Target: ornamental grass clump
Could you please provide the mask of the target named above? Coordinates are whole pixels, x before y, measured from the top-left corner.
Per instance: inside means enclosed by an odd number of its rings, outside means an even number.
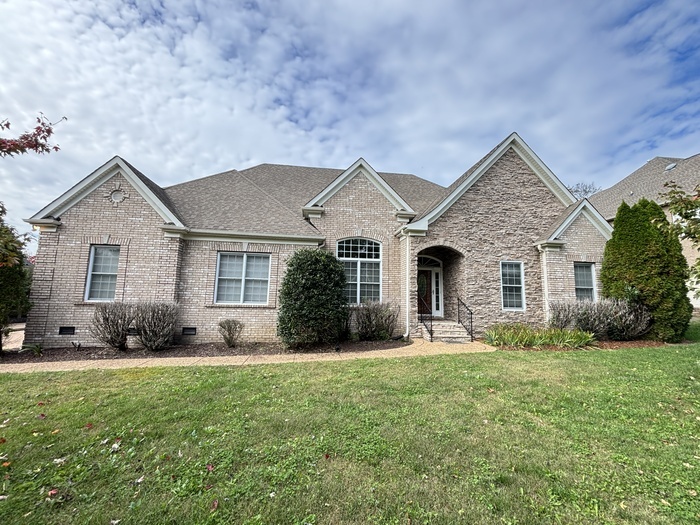
[[[488,329],[485,333],[485,343],[493,346],[521,348],[551,346],[566,348],[583,348],[591,346],[597,341],[593,333],[575,329],[574,330],[555,328],[536,328],[520,323],[515,324],[497,324]]]

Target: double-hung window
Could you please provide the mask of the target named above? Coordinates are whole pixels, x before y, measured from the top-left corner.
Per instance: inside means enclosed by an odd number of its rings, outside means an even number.
[[[502,306],[504,310],[525,310],[525,305],[524,282],[523,267],[522,262],[501,261],[501,278]]]
[[[574,263],[574,270],[575,292],[577,300],[584,300],[595,301],[595,289],[594,285],[595,281],[594,272],[594,267],[593,263],[578,263]]]
[[[115,297],[117,274],[120,250],[120,246],[105,246],[91,245],[88,273],[85,296],[86,301],[113,301]]]
[[[215,303],[254,304],[267,304],[268,298],[270,267],[270,254],[227,253],[223,252],[218,254],[217,275],[215,294]]]
[[[365,302],[376,302],[381,300],[381,246],[379,242],[358,238],[353,238],[337,242],[337,258],[344,264],[346,279],[345,293],[348,304],[361,304]]]

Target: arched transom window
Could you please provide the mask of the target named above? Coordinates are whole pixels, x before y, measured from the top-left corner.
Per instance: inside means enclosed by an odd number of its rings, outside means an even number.
[[[344,265],[347,282],[345,290],[347,302],[351,304],[360,304],[364,302],[373,302],[381,300],[381,244],[372,240],[356,238],[337,241],[337,257]]]

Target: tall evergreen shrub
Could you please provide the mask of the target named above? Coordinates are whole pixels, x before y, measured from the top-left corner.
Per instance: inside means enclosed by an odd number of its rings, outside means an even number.
[[[295,346],[339,341],[347,324],[348,312],[344,291],[346,280],[343,265],[329,252],[322,250],[299,250],[290,257],[285,275],[281,285],[280,298],[280,306],[277,331],[279,336],[287,346]]]
[[[631,207],[623,202],[619,208],[615,219],[613,235],[606,245],[601,273],[602,290],[603,296],[629,300],[645,306],[653,318],[648,334],[650,338],[671,342],[679,342],[688,326],[692,311],[686,283],[689,274],[687,262],[682,252],[680,240],[663,226],[669,224],[659,204],[643,199]]]

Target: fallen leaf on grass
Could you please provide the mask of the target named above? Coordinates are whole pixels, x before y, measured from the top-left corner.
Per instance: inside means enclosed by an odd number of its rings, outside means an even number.
[[[0,437],[0,444],[2,444],[6,443],[6,439],[4,437]]]
[[[91,423],[87,423],[85,426],[85,428],[89,430],[93,428],[93,424]]]
[[[51,434],[56,435],[54,434],[60,433],[60,429],[56,429],[52,431]]]
[[[11,462],[7,461],[8,462],[3,462],[2,465],[4,467],[9,467],[11,464]]]
[[[207,471],[209,471],[210,472],[214,470],[214,466],[212,464],[208,464],[206,465]]]
[[[46,415],[42,413],[37,416],[38,419],[42,419],[42,420],[46,418]]]
[[[219,504],[218,499],[214,499],[210,507],[210,511],[213,512],[217,510]]]
[[[48,492],[48,496],[51,497],[52,497],[58,494],[58,489],[52,489]]]

